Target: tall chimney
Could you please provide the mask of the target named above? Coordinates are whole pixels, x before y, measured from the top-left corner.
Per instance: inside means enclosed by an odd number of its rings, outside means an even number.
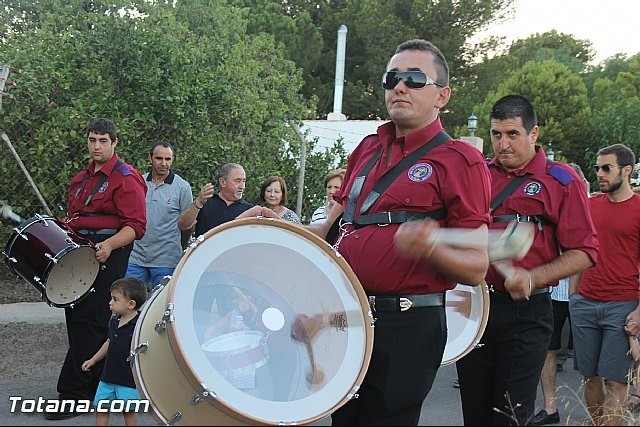
[[[327,117],[328,120],[346,120],[346,116],[342,112],[342,104],[344,85],[344,74],[346,50],[346,41],[347,27],[342,23],[337,32],[338,35],[337,40],[336,63],[334,98],[333,112],[329,113]]]

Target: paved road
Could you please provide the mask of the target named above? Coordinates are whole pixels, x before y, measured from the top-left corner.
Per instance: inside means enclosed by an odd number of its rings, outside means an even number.
[[[44,424],[59,425],[94,425],[94,414],[86,414],[66,421],[45,421],[42,414],[9,413],[11,403],[8,396],[21,396],[35,400],[39,395],[45,398],[54,398],[56,394],[55,386],[58,372],[54,372],[44,377],[28,377],[21,381],[9,382],[0,375],[0,425],[40,425]],[[451,365],[440,369],[431,392],[425,401],[419,425],[434,425],[449,426],[462,425],[461,405],[458,390],[451,386],[456,377],[455,366]],[[558,394],[561,400],[559,404],[563,425],[584,425],[586,421],[586,413],[582,401],[581,376],[571,369],[571,359],[569,359],[563,372],[558,373]],[[0,325],[18,321],[28,321],[34,323],[64,323],[63,310],[48,307],[43,303],[21,303],[17,304],[0,305]],[[156,425],[155,420],[148,414],[141,414],[138,419],[139,425]],[[111,425],[123,425],[122,417],[115,413],[111,418]],[[313,424],[317,425],[329,425],[328,419],[322,419]]]

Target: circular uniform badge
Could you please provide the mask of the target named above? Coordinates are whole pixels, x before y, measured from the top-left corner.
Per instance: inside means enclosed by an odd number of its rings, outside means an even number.
[[[525,195],[532,196],[536,195],[541,192],[542,186],[539,182],[535,181],[533,181],[526,185],[523,190]]]
[[[416,182],[422,182],[428,179],[432,175],[433,169],[431,165],[426,163],[417,163],[409,169],[408,173],[408,177],[411,181]]]

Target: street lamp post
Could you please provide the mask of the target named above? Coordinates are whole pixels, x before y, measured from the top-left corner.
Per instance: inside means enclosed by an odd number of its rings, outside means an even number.
[[[476,116],[473,113],[472,115],[468,117],[467,125],[472,141],[475,141],[474,137],[475,138],[474,134],[477,129],[478,120]]]
[[[549,145],[549,149],[547,151],[546,155],[548,160],[553,161],[554,161],[555,157],[555,153],[552,148],[552,140],[550,140],[548,144]]]

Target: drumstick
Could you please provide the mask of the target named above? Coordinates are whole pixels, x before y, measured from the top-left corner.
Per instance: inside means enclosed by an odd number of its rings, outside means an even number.
[[[8,205],[1,201],[0,200],[0,205],[3,205],[0,209],[1,214],[3,218],[12,220],[20,223],[24,221],[24,219],[20,217],[20,216],[13,212],[12,207]]]
[[[320,370],[315,361],[311,342],[319,330],[326,326],[322,314],[318,314],[313,316],[299,315],[295,318],[292,324],[291,337],[296,341],[304,343],[310,359],[311,371],[307,376],[307,381],[312,384],[320,384],[324,379],[324,372]]]
[[[507,259],[522,259],[529,250],[533,242],[535,230],[534,224],[521,222],[519,223],[514,221],[509,224],[505,230],[489,230],[487,239],[484,238],[484,232],[476,230],[449,228],[443,228],[435,230],[430,236],[429,241],[433,243],[443,243],[455,246],[471,248],[478,247],[487,247],[489,255],[489,260],[492,262]]]

